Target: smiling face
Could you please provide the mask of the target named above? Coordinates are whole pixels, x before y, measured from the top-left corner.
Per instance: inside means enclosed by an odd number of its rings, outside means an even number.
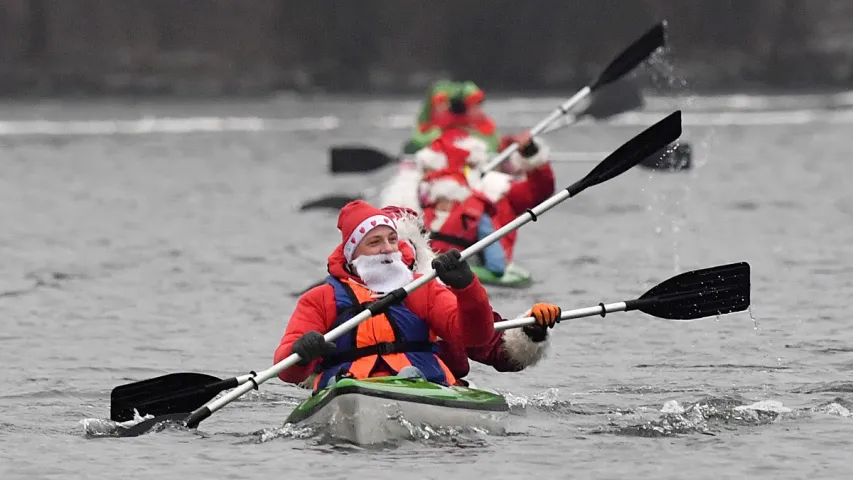
[[[392,228],[384,225],[380,225],[367,233],[356,248],[351,259],[355,260],[360,256],[369,256],[399,252],[398,239],[396,231]]]

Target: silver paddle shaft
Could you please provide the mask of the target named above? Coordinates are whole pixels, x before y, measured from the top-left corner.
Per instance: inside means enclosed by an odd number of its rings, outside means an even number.
[[[549,115],[530,130],[531,137],[534,137],[542,133],[551,124],[556,120],[570,111],[575,106],[592,93],[592,89],[588,86],[586,86],[562,104]],[[516,141],[484,165],[480,170],[480,174],[483,175],[495,168],[517,151],[520,146]]]
[[[610,313],[625,311],[627,307],[626,301],[608,304],[601,304],[597,306],[581,308],[562,312],[558,321],[581,318]],[[495,323],[494,330],[504,330],[532,325],[536,323],[536,319],[533,317],[522,318],[507,320]]]

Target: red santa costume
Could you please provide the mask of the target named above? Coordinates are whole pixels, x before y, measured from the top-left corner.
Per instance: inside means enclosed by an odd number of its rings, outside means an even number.
[[[447,130],[428,147],[421,149],[412,156],[412,161],[402,164],[395,175],[383,186],[378,203],[378,207],[392,206],[409,208],[420,213],[424,192],[422,184],[425,173],[448,168],[463,169],[466,164],[478,164],[487,160],[488,156],[486,143],[459,130]]]
[[[554,173],[548,161],[549,149],[541,140],[535,140],[535,145],[522,152],[515,152],[505,163],[511,162],[523,172],[524,178],[516,181],[512,175],[497,171],[491,171],[481,177],[475,167],[468,173],[468,184],[481,192],[495,204],[497,211],[495,217],[495,228],[498,229],[548,198],[555,192],[555,180]],[[512,261],[517,232],[512,232],[501,240],[508,262]]]
[[[547,330],[541,331],[541,335],[530,335],[520,328],[496,331],[490,342],[483,346],[467,349],[460,345],[452,345],[445,341],[439,341],[440,349],[439,356],[458,380],[467,375],[470,369],[469,360],[491,366],[500,372],[518,372],[535,365],[545,356],[549,344]],[[400,247],[405,262],[417,273],[424,273],[431,270],[431,263],[435,255],[430,246],[429,233],[424,228],[424,219],[413,210],[394,207],[387,207],[382,209],[396,222],[399,241],[406,243]],[[505,320],[495,312],[495,322]],[[530,310],[517,317],[526,317],[530,315]]]

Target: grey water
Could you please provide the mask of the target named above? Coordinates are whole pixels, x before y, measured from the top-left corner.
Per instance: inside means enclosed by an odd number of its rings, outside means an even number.
[[[215,104],[100,102],[9,104],[0,110],[0,121],[135,118],[146,116],[274,116],[282,118],[337,116],[342,120],[337,129],[130,135],[0,135],[0,478],[324,478],[457,478],[486,477],[710,479],[735,478],[847,478],[853,426],[853,341],[846,304],[853,296],[853,191],[849,187],[853,149],[847,122],[814,121],[755,124],[685,124],[683,138],[693,145],[695,168],[679,173],[634,169],[561,204],[521,230],[515,259],[536,278],[529,290],[489,289],[495,310],[510,318],[540,300],[575,308],[635,298],[660,281],[683,271],[746,260],[752,267],[752,311],[687,322],[667,321],[632,312],[568,321],[553,329],[547,359],[525,372],[502,374],[475,364],[470,379],[506,394],[513,407],[507,435],[413,427],[411,438],[383,449],[364,449],[328,441],[320,434],[282,426],[287,414],[308,392],[274,380],[217,412],[195,431],[171,429],[131,439],[109,436],[109,393],[117,385],[173,372],[192,371],[227,377],[269,367],[299,290],[323,278],[326,258],[339,241],[335,211],[298,211],[300,203],[330,193],[354,193],[376,186],[392,172],[334,177],[327,172],[327,149],[335,144],[362,143],[396,152],[409,132],[372,122],[383,115],[415,114],[412,104],[342,99],[284,100],[277,102],[226,102]],[[604,124],[575,125],[545,139],[555,151],[613,150],[646,127]],[[506,100],[488,105],[508,131],[525,128],[513,111],[524,102]],[[559,188],[584,176],[595,163],[554,164]]]

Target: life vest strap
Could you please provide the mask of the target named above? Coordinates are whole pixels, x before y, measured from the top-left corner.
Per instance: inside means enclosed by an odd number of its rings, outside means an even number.
[[[437,348],[437,344],[432,342],[424,341],[405,341],[401,342],[382,342],[369,346],[356,348],[340,352],[324,357],[318,366],[321,369],[326,369],[336,365],[351,362],[361,358],[373,355],[386,355],[398,353],[417,352],[427,352],[434,353]]]

